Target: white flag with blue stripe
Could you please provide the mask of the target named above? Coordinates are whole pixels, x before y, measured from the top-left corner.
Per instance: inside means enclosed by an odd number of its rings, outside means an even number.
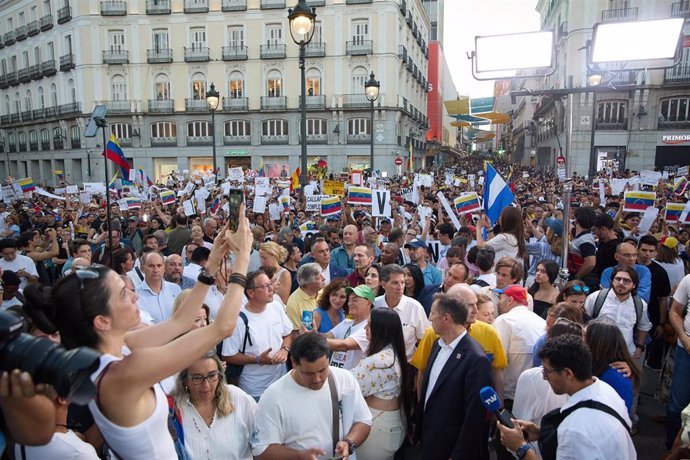
[[[509,187],[504,180],[491,164],[487,164],[486,179],[483,198],[484,209],[492,225],[496,224],[503,208],[510,206],[515,198]]]

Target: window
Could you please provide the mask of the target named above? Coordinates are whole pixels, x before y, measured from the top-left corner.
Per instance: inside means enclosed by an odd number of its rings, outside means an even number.
[[[22,131],[23,132],[19,132],[18,137],[18,150],[21,151],[26,151],[26,147],[27,143],[26,133]]]
[[[122,75],[114,75],[111,81],[111,100],[116,101],[124,101],[128,100],[127,93],[127,85],[125,80]]]
[[[229,83],[229,90],[230,98],[235,99],[244,97],[244,82],[242,73],[235,71],[230,74]]]
[[[78,143],[80,140],[80,127],[75,125],[75,126],[70,127],[70,137],[72,144]]]
[[[627,119],[626,109],[627,103],[626,101],[606,101],[598,103],[597,109],[597,123],[625,123]]]
[[[39,87],[38,92],[38,98],[39,108],[41,109],[45,109],[45,96],[43,87]]]
[[[41,142],[44,144],[50,145],[50,133],[48,129],[42,129],[41,132]]]
[[[65,49],[68,55],[72,53],[72,43],[71,36],[69,35],[67,35],[64,37]]]
[[[34,61],[36,64],[40,64],[41,62],[41,56],[40,47],[35,47],[34,50]]]
[[[240,48],[244,47],[244,29],[241,25],[239,26],[228,26],[227,30],[228,32],[228,46],[232,48]]]
[[[358,19],[352,21],[352,39],[355,44],[363,44],[363,42],[369,38],[369,33],[368,31],[369,27],[369,23],[367,19]]]
[[[282,24],[268,24],[266,27],[266,42],[269,46],[274,45],[283,44],[282,37]]]
[[[158,53],[169,48],[169,35],[167,29],[157,29],[153,31],[152,39],[153,43],[152,42],[153,50]]]
[[[348,120],[348,135],[354,136],[363,135],[371,135],[370,124],[370,120],[366,118],[356,118]]]
[[[35,21],[38,19],[37,14],[37,8],[36,6],[32,6],[30,9],[30,15],[31,21]]]
[[[17,143],[16,134],[12,132],[8,134],[8,143],[10,148],[10,152],[15,152],[17,149]]]
[[[276,70],[272,70],[268,72],[267,81],[267,97],[278,97],[282,96],[282,76],[280,72]]]
[[[46,15],[50,15],[51,13],[51,0],[43,0],[43,14]]]
[[[20,113],[21,111],[21,105],[20,96],[18,92],[16,93],[15,94],[15,113]]]
[[[224,136],[250,136],[250,124],[248,121],[240,120],[234,120],[225,122],[224,127]]]
[[[151,137],[155,139],[170,138],[176,138],[176,125],[171,122],[157,122],[151,124]]]
[[[35,130],[33,130],[29,132],[29,138],[30,146],[31,150],[36,150],[38,147],[38,132]]]
[[[10,115],[11,113],[11,108],[10,99],[9,95],[6,95],[5,98],[5,113],[6,115]]]
[[[30,111],[31,111],[33,106],[32,101],[32,95],[31,90],[27,90],[25,94],[24,103],[25,110]]]
[[[327,134],[327,123],[325,119],[316,119],[312,118],[307,120],[307,136],[322,136]]]
[[[47,58],[50,62],[50,60],[54,60],[55,56],[54,51],[54,46],[53,42],[48,42],[46,46],[47,54]]]
[[[287,136],[288,132],[288,122],[284,120],[266,120],[262,122],[262,136]]]
[[[363,94],[365,84],[368,78],[367,71],[364,67],[356,67],[354,70],[352,75],[350,92],[353,94]]]
[[[111,133],[114,134],[117,139],[131,139],[131,124],[125,123],[112,123],[111,126]]]
[[[167,75],[163,74],[158,74],[155,78],[154,91],[157,100],[168,100],[171,98],[170,89],[170,83]]]
[[[312,39],[309,43],[320,44],[322,41],[322,26],[321,21],[316,21],[314,24],[314,33]]]
[[[119,53],[125,50],[125,35],[123,30],[108,30],[108,38],[109,48],[111,52]]]
[[[202,121],[196,121],[187,123],[187,137],[209,137],[211,134],[211,126],[210,122]]]
[[[67,84],[68,94],[72,103],[76,103],[77,101],[75,85],[74,80],[70,79]]]
[[[192,94],[192,99],[199,100],[205,100],[206,96],[206,78],[203,74],[197,73],[192,76],[192,88],[191,86]]]
[[[192,50],[196,51],[200,51],[206,47],[206,29],[203,27],[195,27],[190,29],[190,38],[191,38],[190,42]]]
[[[688,108],[690,104],[690,98],[686,97],[681,97],[677,98],[666,99],[661,101],[661,111],[660,115],[665,119],[664,121],[674,122],[679,121],[686,121],[690,120],[690,117],[688,113]]]
[[[306,87],[308,96],[317,96],[321,94],[320,87],[320,81],[321,79],[319,70],[314,68],[309,68],[306,73]]]
[[[27,51],[23,51],[22,54],[23,67],[27,69],[28,69],[29,65],[29,52]]]

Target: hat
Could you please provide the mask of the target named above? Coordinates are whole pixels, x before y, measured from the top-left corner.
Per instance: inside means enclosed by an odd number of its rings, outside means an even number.
[[[332,215],[328,216],[327,221],[327,222],[331,222],[338,221],[340,220],[340,216],[336,214],[334,215]]]
[[[358,210],[353,213],[354,218],[357,218],[361,216],[361,217],[365,217],[366,215],[366,213],[364,211]]]
[[[375,295],[372,289],[365,285],[360,285],[354,288],[348,287],[344,288],[347,295],[353,293],[357,296],[368,300],[373,303],[375,300]]]
[[[556,204],[555,209],[559,210],[563,210],[564,208],[564,204],[560,201]]]
[[[387,218],[383,218],[380,222],[382,224],[391,224],[391,220]]]
[[[538,200],[539,203],[543,203],[546,202],[545,198],[543,197],[539,197]]]
[[[412,248],[427,248],[427,245],[425,241],[420,238],[416,238],[407,243],[403,247],[407,249]]]
[[[547,227],[551,229],[558,237],[562,236],[563,230],[563,220],[551,217],[544,220],[545,223]]]
[[[669,236],[664,236],[659,240],[660,244],[661,244],[670,249],[675,249],[678,245],[678,241],[675,237]]]
[[[510,285],[502,289],[493,289],[498,294],[504,294],[514,300],[518,303],[522,305],[527,306],[527,291],[524,287],[517,285]]]

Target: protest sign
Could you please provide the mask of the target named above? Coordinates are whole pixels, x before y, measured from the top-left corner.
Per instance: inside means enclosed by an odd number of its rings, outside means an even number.
[[[358,186],[362,185],[363,181],[362,171],[352,171],[351,176],[351,184],[353,184]]]
[[[438,192],[437,195],[445,211],[451,219],[456,229],[458,231],[461,227],[460,223],[457,218],[443,192]]]
[[[659,212],[659,209],[655,207],[648,207],[645,211],[642,217],[638,226],[641,235],[645,234],[649,231]]]
[[[266,197],[262,196],[256,196],[254,197],[253,208],[253,212],[258,214],[262,214],[264,213],[266,209],[267,201]]]
[[[439,240],[427,240],[426,242],[434,264],[438,263],[440,256],[440,254],[441,244]]]
[[[661,172],[657,171],[645,170],[640,171],[640,183],[643,185],[656,186],[661,178]]]
[[[392,211],[390,201],[390,191],[383,189],[377,189],[372,191],[372,216],[377,217],[392,217]]]
[[[670,202],[666,204],[665,221],[669,223],[674,223],[678,222],[682,213],[685,208],[685,203],[670,203]]]
[[[122,198],[124,199],[117,200],[117,203],[119,207],[120,211],[128,211],[129,209],[129,207],[126,199]]]
[[[266,177],[255,177],[255,195],[271,195],[272,189],[270,182],[270,178]]]
[[[689,167],[687,166],[682,166],[677,169],[676,176],[687,176],[689,172]]]
[[[270,203],[269,206],[269,211],[270,217],[272,220],[277,221],[281,220],[281,217],[282,205],[281,205],[277,203]]]
[[[327,198],[327,195],[313,195],[306,197],[306,212],[321,212],[321,203],[322,199]]]
[[[105,184],[100,182],[85,182],[84,185],[84,191],[89,193],[92,194],[98,194],[105,193],[106,189]]]
[[[328,180],[323,180],[323,194],[326,195],[338,196],[342,197],[345,193],[344,189],[345,183],[340,181]]]
[[[183,206],[184,212],[186,216],[190,216],[195,214],[195,211],[194,206],[191,200],[186,200],[183,202]]]
[[[243,171],[241,167],[235,167],[233,168],[228,168],[228,173],[227,180],[231,181],[232,182],[243,182],[244,180],[244,176]]]
[[[67,194],[77,194],[79,193],[79,189],[78,186],[74,185],[68,185],[67,187],[66,185],[65,192]]]

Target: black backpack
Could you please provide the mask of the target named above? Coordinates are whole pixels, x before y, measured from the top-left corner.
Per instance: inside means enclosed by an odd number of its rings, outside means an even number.
[[[576,410],[583,407],[595,409],[605,412],[619,420],[629,434],[631,429],[618,413],[610,407],[600,402],[592,400],[584,400],[562,411],[558,408],[551,411],[544,415],[541,422],[538,444],[543,460],[555,460],[557,456],[558,441],[557,432],[558,427],[566,417]]]
[[[244,365],[236,365],[228,363],[225,370],[226,381],[229,383],[237,383],[239,377],[242,372]],[[247,343],[253,346],[250,334],[248,320],[247,316],[244,312],[240,311],[239,315],[243,322],[245,327],[245,332],[242,347],[240,353],[244,354],[246,349]],[[222,348],[222,342],[218,345]]]
[[[607,296],[611,289],[612,288],[606,288],[599,291],[595,300],[594,307],[593,305],[592,319],[596,319],[600,313]],[[633,295],[632,297],[636,313],[636,321],[633,330],[636,330],[641,319],[643,314],[643,308],[642,299],[637,295]]]

